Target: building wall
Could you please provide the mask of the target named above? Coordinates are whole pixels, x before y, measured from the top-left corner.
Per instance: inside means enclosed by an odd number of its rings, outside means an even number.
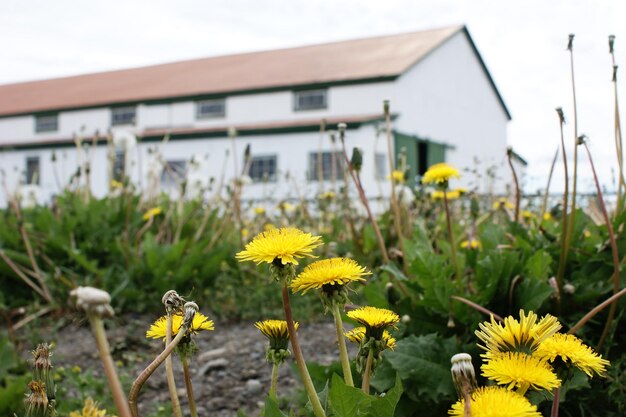
[[[234,141],[227,138],[216,138],[177,140],[166,142],[121,142],[117,145],[126,149],[126,174],[139,189],[147,193],[167,192],[176,197],[179,191],[176,187],[165,188],[160,185],[164,162],[180,160],[187,162],[188,185],[187,196],[196,196],[202,191],[204,198],[209,198],[220,190],[225,194],[227,185],[232,185],[232,178],[243,169],[243,156],[246,146],[250,143],[252,156],[277,155],[277,181],[265,183],[245,183],[242,196],[244,200],[254,201],[268,198],[275,201],[282,199],[314,199],[321,189],[318,182],[308,178],[309,154],[321,151],[340,151],[338,140],[334,145],[327,133],[322,138],[318,132],[311,132],[237,137]],[[26,205],[34,202],[45,204],[68,185],[79,164],[90,161],[90,190],[98,199],[108,194],[110,181],[107,145],[94,147],[87,146],[79,150],[75,147],[49,148],[0,152],[0,167],[5,171],[8,189],[20,193]],[[365,156],[361,178],[367,195],[374,198],[389,194],[389,183],[384,179],[376,178],[374,156],[377,152],[386,158],[386,141],[373,125],[367,125],[357,129],[349,129],[346,134],[346,147],[350,156],[354,146],[359,147]],[[38,187],[24,184],[27,157],[40,157],[40,181]],[[336,192],[343,183],[341,179],[334,182],[324,180],[323,189],[328,192],[334,185]],[[7,203],[5,194],[0,192],[0,205],[4,207]],[[84,178],[73,181],[73,187],[86,184]],[[237,172],[233,155],[236,155]]]
[[[438,142],[442,142],[454,147],[446,151],[446,161],[463,170],[477,169],[483,178],[477,179],[474,174],[464,173],[463,179],[452,184],[475,188],[481,192],[502,192],[506,183],[510,178],[505,166],[507,141],[506,130],[508,119],[485,73],[472,49],[468,39],[463,32],[459,32],[399,78],[396,87],[397,102],[391,102],[392,112],[397,109],[400,114],[395,123],[396,129]],[[496,175],[506,179],[493,182],[484,174],[492,166],[496,167]]]

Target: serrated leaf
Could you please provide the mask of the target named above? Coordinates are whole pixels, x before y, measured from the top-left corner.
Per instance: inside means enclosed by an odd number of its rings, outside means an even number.
[[[552,258],[547,252],[543,250],[539,250],[530,257],[526,262],[524,269],[525,274],[533,278],[540,279],[547,279],[551,272]]]
[[[399,341],[394,351],[386,355],[389,362],[403,380],[407,379],[418,381],[417,388],[417,394],[425,396],[434,401],[438,401],[443,396],[449,396],[454,394],[450,373],[450,357],[456,353],[456,343],[454,338],[444,339],[433,334],[422,336],[416,336],[412,335]]]
[[[370,411],[368,416],[373,417],[393,417],[394,415],[395,409],[403,391],[401,379],[399,375],[396,375],[395,384],[393,388],[388,391],[382,396],[375,398],[371,401]]]
[[[515,299],[517,307],[529,310],[536,310],[540,308],[545,301],[554,291],[552,287],[546,282],[540,281],[536,279],[529,278],[522,281],[515,289]]]
[[[358,388],[348,386],[344,383],[343,379],[334,373],[332,380],[332,385],[329,394],[330,405],[336,417],[350,417],[363,416],[367,415],[371,401],[371,397]]]

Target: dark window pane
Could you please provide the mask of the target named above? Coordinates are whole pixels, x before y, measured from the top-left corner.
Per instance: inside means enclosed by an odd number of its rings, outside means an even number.
[[[126,153],[125,149],[116,149],[114,154],[113,165],[113,173],[112,171],[113,176],[112,180],[120,182],[124,180],[125,175],[126,163]]]
[[[111,125],[115,126],[118,125],[130,125],[135,124],[136,116],[136,107],[119,107],[112,109],[112,114]]]
[[[58,130],[58,115],[54,115],[36,116],[35,123],[35,130],[37,133],[46,132],[54,132]]]
[[[309,154],[309,179],[312,181],[318,181],[320,178],[319,169],[321,168],[322,172],[321,176],[323,180],[341,179],[343,175],[342,172],[344,165],[343,153],[339,152],[324,152],[320,153],[313,153]]]
[[[251,159],[248,174],[254,182],[259,182],[264,181],[275,182],[277,179],[277,155],[270,155],[268,156],[253,156]]]
[[[225,117],[225,100],[221,99],[222,100],[210,100],[197,102],[196,107],[197,105],[196,117],[199,119]]]
[[[29,184],[40,185],[40,159],[37,155],[37,157],[26,157],[26,183]]]
[[[166,161],[166,164],[163,168],[161,175],[161,185],[164,187],[172,187],[176,186],[183,181],[186,177],[186,171],[187,165],[186,161],[182,160],[172,160],[170,161]]]
[[[294,92],[295,110],[306,110],[323,109],[327,108],[327,90],[312,90],[308,91],[300,91]]]

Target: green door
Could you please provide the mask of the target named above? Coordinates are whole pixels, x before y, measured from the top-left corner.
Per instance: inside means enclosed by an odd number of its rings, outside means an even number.
[[[422,139],[416,136],[409,135],[398,132],[394,132],[395,152],[396,152],[395,159],[396,166],[398,167],[400,163],[400,156],[404,154],[408,170],[408,185],[412,187],[416,184],[416,179],[422,176],[431,165],[445,161],[445,155],[446,145]]]

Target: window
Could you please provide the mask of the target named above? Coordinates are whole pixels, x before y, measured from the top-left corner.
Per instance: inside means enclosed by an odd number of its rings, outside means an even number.
[[[248,173],[253,182],[275,182],[277,179],[277,155],[270,155],[268,156],[252,156],[251,159]]]
[[[58,129],[58,117],[57,113],[52,115],[43,115],[35,117],[35,129],[36,133],[51,132],[56,132]]]
[[[388,164],[387,155],[383,153],[375,153],[375,180],[385,180],[387,176]]]
[[[305,110],[326,109],[327,107],[327,90],[324,89],[320,90],[316,90],[298,91],[294,92],[294,109],[297,111]]]
[[[324,180],[335,180],[343,178],[344,157],[342,152],[327,152],[317,153],[309,153],[309,180],[314,181],[318,181],[320,177]],[[321,167],[321,176],[319,170]]]
[[[26,157],[26,184],[40,185],[40,159],[38,155],[33,157]]]
[[[177,187],[181,182],[185,180],[186,176],[187,163],[183,160],[170,160],[165,163],[162,171],[160,180],[163,187]]]
[[[136,107],[132,106],[130,107],[120,107],[112,108],[111,126],[124,125],[131,125],[135,124],[136,118]]]
[[[225,116],[225,99],[219,99],[215,100],[210,100],[200,101],[196,103],[196,119],[203,119],[220,118]]]
[[[123,182],[124,180],[126,168],[126,152],[125,148],[116,148],[113,156],[112,179],[119,182]]]

